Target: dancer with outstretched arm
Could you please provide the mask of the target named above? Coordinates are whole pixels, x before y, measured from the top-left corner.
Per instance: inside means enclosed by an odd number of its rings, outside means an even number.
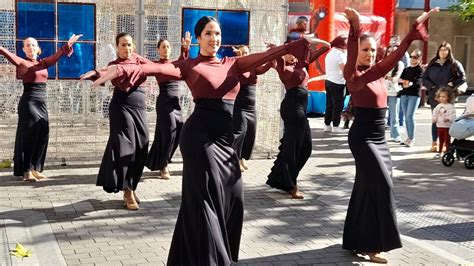
[[[419,16],[410,31],[405,37],[398,48],[388,56],[376,64],[375,61],[377,48],[375,38],[366,34],[361,34],[360,15],[356,10],[346,7],[345,14],[350,23],[350,28],[348,40],[348,59],[343,72],[352,98],[355,111],[355,118],[348,136],[349,146],[355,160],[356,175],[345,221],[343,236],[343,248],[349,250],[368,255],[371,261],[384,264],[388,261],[379,253],[402,247],[396,219],[395,206],[393,191],[391,155],[385,137],[385,115],[387,107],[387,92],[384,81],[384,77],[398,62],[402,58],[412,42],[416,40],[426,40],[428,36],[423,23],[432,13],[437,12],[437,8]]]
[[[49,120],[46,102],[46,83],[48,76],[47,68],[54,65],[63,55],[71,56],[73,52],[72,45],[83,35],[75,35],[73,34],[66,44],[65,44],[53,55],[38,60],[41,50],[36,39],[30,37],[23,40],[23,51],[27,57],[24,59],[0,46],[0,54],[6,57],[9,62],[16,66],[17,71],[17,75],[23,82],[24,90],[18,105],[18,124],[15,142],[14,157],[14,176],[22,176],[24,181],[36,181],[47,177],[42,173],[46,156],[49,139]]]

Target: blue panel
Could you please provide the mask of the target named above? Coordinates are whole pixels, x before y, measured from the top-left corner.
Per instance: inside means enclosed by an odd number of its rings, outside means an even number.
[[[23,39],[28,37],[32,37],[42,39],[55,39],[55,5],[52,3],[44,3],[22,2],[17,2],[17,33],[18,31],[17,38],[19,39]]]
[[[222,35],[222,45],[234,45],[249,44],[249,11],[218,11],[218,19],[221,25]]]
[[[234,57],[235,55],[231,46],[221,46],[218,51],[217,53],[217,57],[222,59],[222,58],[226,56],[229,57]]]
[[[189,58],[196,58],[199,54],[199,46],[197,45],[192,45],[189,52]]]
[[[90,4],[58,4],[58,39],[61,40],[67,41],[73,33],[77,35],[78,34],[83,34],[80,40],[91,41],[95,41],[95,6]]]
[[[399,0],[398,3],[398,8],[407,9],[424,9],[424,0]],[[456,4],[457,4],[458,0],[431,0],[430,3],[430,7],[439,7],[443,10],[447,10],[449,6]]]
[[[216,11],[214,10],[200,9],[193,9],[183,8],[183,28],[182,35],[184,38],[185,32],[189,31],[191,34],[192,38],[192,42],[193,44],[197,44],[197,39],[195,35],[194,34],[194,29],[195,25],[200,18],[204,16],[216,16]]]
[[[54,42],[51,42],[39,41],[39,48],[40,46],[42,52],[38,59],[44,58],[54,54],[56,51]],[[23,58],[26,58],[26,56],[22,49],[23,45],[23,41],[17,41],[16,46],[17,51],[17,55]],[[56,77],[55,70],[55,66],[52,66],[47,69],[48,71],[48,78],[53,79],[57,78]]]
[[[80,75],[90,70],[95,69],[95,45],[88,43],[76,43],[73,48],[74,48],[74,52],[71,57],[64,56],[59,60],[58,65],[58,78],[66,79],[69,78],[79,78]],[[58,43],[58,49],[66,43],[64,42],[62,43]]]

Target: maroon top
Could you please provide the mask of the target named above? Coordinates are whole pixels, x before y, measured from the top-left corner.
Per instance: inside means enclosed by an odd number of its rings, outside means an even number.
[[[307,85],[309,76],[306,67],[308,64],[300,66],[293,64],[286,64],[283,58],[277,58],[277,65],[276,69],[282,82],[287,90],[297,87],[306,87]],[[323,47],[319,49],[311,51],[310,54],[309,63],[313,62],[320,56],[330,49],[327,47]]]
[[[16,66],[17,74],[17,78],[22,79],[23,83],[43,83],[47,81],[48,75],[47,68],[55,64],[60,58],[62,56],[66,54],[68,57],[72,55],[73,49],[67,43],[54,54],[43,59],[35,60],[28,58],[24,59],[9,51],[3,47],[0,46],[0,54],[5,56],[9,62]]]
[[[392,69],[396,66],[409,47],[412,41],[417,40],[426,40],[428,36],[426,29],[423,24],[419,24],[415,22],[409,33],[404,38],[397,49],[384,59],[372,66],[358,66],[357,62],[359,47],[360,30],[356,32],[353,27],[360,29],[360,25],[351,25],[348,39],[347,52],[348,58],[343,73],[345,79],[353,101],[354,107],[371,108],[387,108],[387,91],[384,80],[384,76]]]
[[[138,67],[130,65],[118,65],[117,72],[120,79],[128,79],[134,81],[146,77],[146,75],[158,75],[160,79],[175,80],[185,80],[192,93],[194,99],[222,99],[235,100],[237,94],[240,88],[239,79],[239,75],[255,68],[272,60],[280,57],[288,53],[295,55],[302,64],[309,61],[309,43],[305,38],[288,44],[272,48],[264,52],[257,53],[242,57],[226,57],[222,60],[212,56],[207,56],[199,55],[196,59],[181,60],[166,64],[145,64]]]
[[[258,84],[257,83],[257,75],[261,75],[267,72],[272,66],[272,62],[267,63],[249,71],[250,72],[246,72],[239,75],[239,81],[241,86],[252,85]]]
[[[181,47],[181,52],[179,57],[178,60],[184,60],[189,58],[189,49],[187,49],[182,46]],[[161,58],[157,61],[153,61],[154,63],[161,64],[171,63],[171,60],[167,59],[161,59]],[[157,74],[155,77],[158,83],[165,82],[169,80],[163,79],[165,80],[161,79],[160,78]]]
[[[146,76],[135,75],[133,78],[125,77],[119,77],[111,81],[112,85],[123,91],[127,92],[131,87],[137,87],[147,79]],[[108,66],[113,65],[135,65],[148,64],[152,64],[153,62],[135,53],[133,53],[129,58],[125,59],[117,58],[116,60],[109,62]]]

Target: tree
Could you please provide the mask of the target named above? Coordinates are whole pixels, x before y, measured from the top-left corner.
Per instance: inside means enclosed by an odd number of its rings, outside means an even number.
[[[457,4],[456,4],[449,6],[449,10],[452,12],[458,12],[458,15],[462,20],[467,21],[474,19],[474,1],[470,0],[457,0]]]

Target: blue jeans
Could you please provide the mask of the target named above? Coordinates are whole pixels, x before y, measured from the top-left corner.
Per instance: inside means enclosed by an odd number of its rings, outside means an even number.
[[[399,125],[399,118],[400,100],[398,97],[394,96],[388,96],[388,102],[390,125],[390,135],[392,139],[398,139],[400,138]]]
[[[414,115],[418,107],[420,102],[420,97],[418,96],[406,95],[401,95],[400,100],[400,104],[401,108],[403,111],[405,118],[406,131],[409,139],[414,141],[415,135],[415,126]]]

